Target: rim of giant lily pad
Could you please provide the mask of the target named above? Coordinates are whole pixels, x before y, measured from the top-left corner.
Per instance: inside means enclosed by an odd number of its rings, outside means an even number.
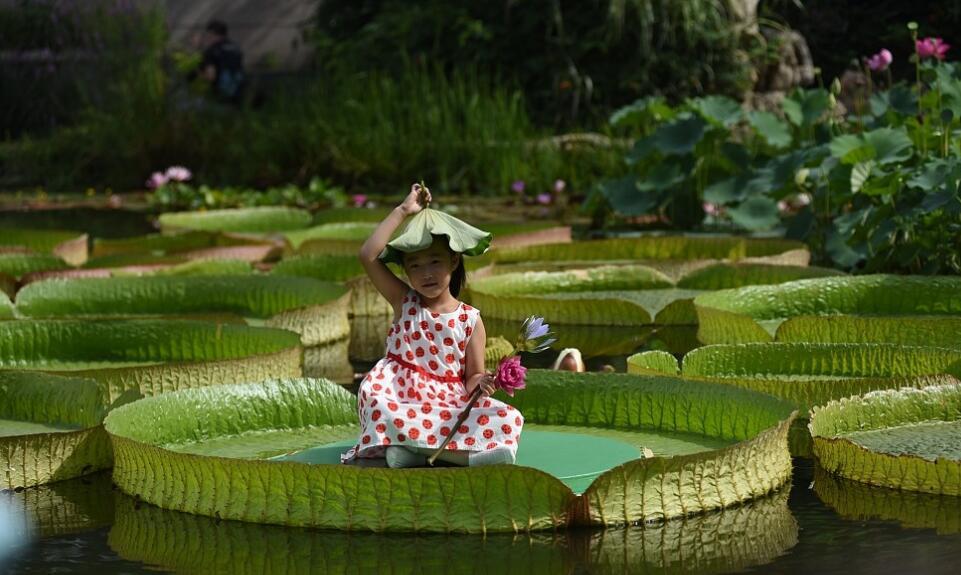
[[[469,256],[475,256],[483,254],[488,250],[494,234],[477,228],[449,214],[428,207],[415,214],[401,234],[387,244],[379,259],[387,263],[403,264],[403,254],[426,249],[434,242],[434,236],[446,236],[450,250]]]

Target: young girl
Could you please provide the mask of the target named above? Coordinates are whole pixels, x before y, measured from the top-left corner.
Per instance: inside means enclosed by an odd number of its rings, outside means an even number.
[[[384,262],[389,238],[407,217],[421,212],[431,199],[429,191],[415,183],[406,199],[383,220],[361,248],[360,259],[373,284],[394,308],[393,321],[387,335],[387,353],[364,378],[358,391],[358,412],[362,430],[357,445],[342,456],[344,464],[359,458],[385,458],[389,467],[425,466],[427,458],[443,442],[476,388],[484,390],[469,416],[438,459],[463,467],[514,462],[523,420],[521,414],[511,406],[487,397],[495,391],[494,378],[484,370],[486,332],[478,310],[456,299],[466,280],[462,254],[453,250],[451,236],[431,234],[433,241],[426,248],[405,252],[395,239],[390,245],[402,251],[402,262],[410,286],[394,275]],[[440,216],[427,219],[430,212],[420,215],[429,224]],[[462,249],[465,238],[452,233]]]

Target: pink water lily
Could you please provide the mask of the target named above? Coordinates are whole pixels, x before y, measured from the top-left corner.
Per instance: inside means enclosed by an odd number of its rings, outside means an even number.
[[[704,202],[702,207],[705,213],[710,216],[718,216],[721,212],[721,208],[716,204],[709,202]]]
[[[503,359],[498,366],[497,372],[495,376],[495,385],[509,395],[513,396],[515,391],[524,389],[527,369],[521,364],[521,360],[519,356],[514,355]]]
[[[539,193],[536,198],[537,202],[543,205],[549,205],[552,201],[552,196],[548,193]]]
[[[524,191],[526,186],[524,180],[517,180],[512,183],[511,187],[512,191],[518,194],[522,194]]]
[[[563,193],[566,188],[566,182],[562,179],[556,179],[553,186],[553,191],[557,194]]]
[[[940,38],[935,38],[929,37],[920,40],[916,40],[916,51],[920,59],[935,58],[942,61],[945,57],[946,53],[950,49],[950,45],[946,43]]]
[[[878,72],[879,71],[883,71],[887,69],[893,61],[893,55],[888,49],[883,49],[873,55],[868,59],[867,63],[870,70]]]
[[[356,194],[351,196],[353,203],[355,207],[363,207],[367,202],[367,196],[363,194]]]
[[[146,182],[147,187],[151,189],[157,189],[167,184],[169,180],[166,175],[160,172],[154,172]]]
[[[190,170],[182,166],[171,166],[166,171],[165,175],[168,181],[183,182],[190,180],[192,177]]]

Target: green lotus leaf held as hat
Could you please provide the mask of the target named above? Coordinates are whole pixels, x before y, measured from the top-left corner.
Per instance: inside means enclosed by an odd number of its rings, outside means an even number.
[[[388,243],[386,249],[379,255],[382,261],[402,264],[403,253],[410,253],[428,248],[434,240],[434,236],[442,235],[447,237],[449,246],[452,251],[471,256],[481,255],[486,252],[492,239],[492,234],[474,227],[455,217],[435,209],[425,208],[413,216],[402,233]]]

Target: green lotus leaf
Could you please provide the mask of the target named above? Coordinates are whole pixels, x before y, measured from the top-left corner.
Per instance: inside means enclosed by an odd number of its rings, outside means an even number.
[[[645,378],[613,374],[575,374],[533,370],[528,373],[528,388],[513,399],[532,428],[550,429],[566,428],[652,444],[655,454],[675,456],[630,460],[602,474],[579,496],[556,477],[524,465],[434,469],[390,469],[266,460],[272,456],[356,435],[356,398],[337,386],[321,380],[286,380],[179,391],[141,400],[113,410],[105,422],[116,453],[114,480],[123,491],[165,508],[228,519],[352,530],[393,531],[460,531],[484,533],[540,530],[582,524],[613,525],[688,515],[740,503],[776,489],[786,481],[791,471],[786,432],[794,415],[791,406],[772,397],[736,388],[665,378]]]
[[[385,249],[379,256],[382,261],[403,264],[403,254],[425,249],[433,243],[434,236],[445,235],[451,250],[469,256],[477,256],[486,252],[492,239],[492,234],[474,227],[453,216],[432,208],[425,208],[411,218],[402,232],[388,243]]]
[[[673,354],[660,350],[653,350],[632,355],[628,360],[628,367],[630,373],[654,375],[676,375],[680,374],[680,366]]]
[[[0,273],[11,277],[18,278],[30,273],[49,270],[57,270],[68,269],[69,265],[65,261],[58,257],[52,255],[36,254],[12,253],[0,253]]]
[[[27,521],[24,531],[41,538],[72,534],[109,527],[114,521],[114,490],[109,470],[85,476],[85,477],[36,486],[9,494],[8,501],[22,512]],[[100,427],[100,432],[109,447],[109,439]]]
[[[14,317],[14,307],[12,302],[6,292],[0,290],[0,319],[5,319]]]
[[[363,243],[371,235],[378,224],[373,222],[343,222],[341,223],[329,223],[300,230],[288,231],[283,234],[295,250],[308,241],[323,240],[349,240]]]
[[[955,496],[961,495],[961,385],[941,385],[915,389],[883,390],[835,401],[813,410],[809,427],[814,440],[814,452],[820,464],[826,471],[863,483],[903,490]]]
[[[62,259],[70,265],[82,265],[88,258],[88,236],[81,232],[63,230],[9,229],[1,229],[0,234],[0,247],[22,247],[30,252],[53,255]]]
[[[134,265],[117,267],[72,269],[40,272],[36,272],[23,276],[21,281],[24,285],[40,281],[59,279],[101,278],[131,276],[196,276],[211,275],[215,276],[234,275],[246,275],[253,272],[250,263],[240,260],[227,260],[212,259],[204,260],[184,261],[183,263],[169,264]]]
[[[181,320],[135,320],[113,321],[78,320],[25,320],[12,322],[0,322],[0,368],[52,372],[97,379],[106,391],[110,401],[116,400],[131,389],[144,394],[155,394],[187,387],[221,384],[228,380],[252,381],[277,376],[295,377],[301,374],[301,351],[298,335],[285,330]]]
[[[251,208],[228,209],[188,212],[164,213],[159,218],[159,223],[162,230],[175,230],[179,229],[244,233],[264,233],[281,232],[306,228],[311,224],[312,218],[309,212],[300,209],[284,207],[255,207]]]
[[[961,278],[878,275],[830,277],[799,280],[776,285],[746,287],[733,290],[723,290],[698,296],[694,301],[700,326],[699,337],[704,343],[741,343],[771,341],[779,325],[788,318],[800,316],[827,316],[841,314],[867,316],[936,316],[961,315]]]
[[[777,341],[792,342],[815,341],[830,343],[893,343],[908,346],[922,346],[956,348],[961,348],[961,317],[941,316],[904,316],[886,317],[880,316],[864,317],[848,315],[836,316],[801,316],[789,318],[778,326],[776,337]]]
[[[639,260],[725,260],[736,261],[748,258],[774,258],[790,254],[792,264],[805,265],[809,256],[806,246],[800,242],[770,239],[748,239],[730,236],[644,236],[636,238],[624,238],[506,248],[492,252],[492,258],[499,263],[542,261],[564,261],[629,260],[635,262]]]
[[[211,231],[199,231],[187,230],[153,234],[127,238],[115,239],[95,238],[93,244],[94,263],[111,261],[106,258],[124,255],[167,255],[180,254],[212,248],[264,245],[264,240],[237,236]]]
[[[110,445],[101,425],[106,412],[105,398],[97,382],[91,379],[71,378],[24,371],[0,371],[0,488],[13,489],[68,479],[110,467],[112,460]]]
[[[771,285],[808,278],[845,275],[842,272],[827,268],[800,266],[742,263],[734,264],[720,263],[694,270],[677,281],[677,287],[695,290],[711,290],[728,289],[753,285]]]
[[[116,519],[109,533],[108,544],[121,558],[183,573],[365,573],[388,572],[399,575],[449,571],[455,565],[470,573],[509,572],[513,575],[568,573],[682,572],[698,575],[726,573],[770,562],[796,544],[799,529],[787,505],[787,490],[780,490],[777,494],[715,513],[626,529],[580,530],[522,534],[458,535],[455,542],[448,534],[394,534],[387,538],[379,534],[330,532],[218,520],[144,505],[121,493],[116,496]]]
[[[378,223],[387,217],[391,211],[391,208],[329,208],[315,212],[313,219],[313,225],[318,225],[330,223],[349,222],[369,222]]]
[[[306,278],[245,275],[241,276],[121,277],[38,282],[24,287],[17,295],[17,312],[27,317],[122,317],[230,313],[260,320],[268,327],[279,327],[297,332],[305,345],[314,345],[344,338],[350,333],[346,314],[351,295],[343,286]]]
[[[389,316],[393,314],[393,310],[389,303],[377,290],[366,275],[355,253],[348,255],[298,255],[283,260],[273,267],[270,274],[287,277],[307,277],[326,281],[343,282],[351,289],[350,317],[365,316]]]
[[[818,497],[844,519],[858,521],[879,519],[898,521],[903,527],[933,529],[940,535],[961,533],[961,500],[957,497],[877,487],[835,476],[817,466],[814,475],[814,490]]]

